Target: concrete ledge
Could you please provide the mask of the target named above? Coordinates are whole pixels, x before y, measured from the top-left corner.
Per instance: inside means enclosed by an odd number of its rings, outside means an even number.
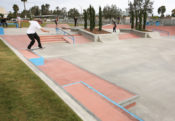
[[[115,40],[113,41],[118,40],[118,35],[114,33],[104,34],[94,34],[90,32],[83,29],[78,29],[78,33],[93,41],[96,42],[109,42]]]
[[[140,37],[147,38],[160,38],[160,36],[159,32],[145,32],[132,29],[120,29],[121,32],[125,32],[132,33]]]
[[[98,41],[98,35],[92,33],[84,30],[82,29],[78,29],[78,34],[80,34],[93,41],[96,42]]]

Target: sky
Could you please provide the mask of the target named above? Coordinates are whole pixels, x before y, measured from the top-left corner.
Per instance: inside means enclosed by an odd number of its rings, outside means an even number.
[[[40,6],[47,3],[50,4],[50,9],[52,10],[59,6],[59,8],[61,8],[66,7],[68,11],[71,8],[77,8],[81,14],[83,10],[84,9],[88,8],[90,4],[91,4],[97,11],[99,6],[103,7],[102,8],[107,5],[115,4],[118,7],[124,11],[127,7],[128,9],[128,0],[27,0],[26,7],[28,9],[33,6],[35,5]],[[160,6],[165,5],[166,7],[166,11],[165,15],[170,14],[171,14],[172,9],[175,9],[175,0],[151,0],[154,2],[153,7],[154,8],[153,13],[154,15],[158,15],[157,10]],[[21,3],[21,0],[0,0],[0,7],[2,7],[6,9],[6,11],[13,11],[12,7],[15,3],[16,4],[19,6],[19,11],[22,11],[24,9],[24,5],[22,1]],[[129,0],[132,1],[134,0]]]

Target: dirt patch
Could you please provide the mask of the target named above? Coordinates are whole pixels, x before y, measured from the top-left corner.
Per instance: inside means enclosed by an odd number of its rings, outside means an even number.
[[[91,29],[85,29],[85,30],[94,34],[107,34],[111,33],[103,30],[99,31],[97,28],[92,31],[89,30]]]

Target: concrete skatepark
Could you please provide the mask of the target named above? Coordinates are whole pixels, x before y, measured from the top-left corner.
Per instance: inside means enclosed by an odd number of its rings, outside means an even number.
[[[175,56],[175,48],[174,50],[175,40],[174,33],[170,31],[170,36],[163,36],[159,38],[155,39],[149,38],[142,38],[132,34],[128,33],[122,33],[119,35],[119,39],[115,41],[111,41],[107,43],[87,41],[82,44],[79,39],[80,43],[72,44],[60,41],[43,42],[44,49],[38,49],[31,51],[41,56],[45,59],[62,59],[106,81],[129,91],[135,94],[140,96],[136,101],[136,105],[129,109],[129,111],[146,121],[174,121],[175,119],[173,114],[175,113],[174,109],[175,107],[174,103],[175,99],[174,94],[175,94],[175,90],[173,86],[175,78],[173,74],[174,74],[175,66],[174,62]],[[19,52],[23,54],[21,50],[25,49],[26,42],[20,45],[19,42],[27,40],[25,33],[26,29],[5,29],[5,36],[1,36],[3,39],[5,41],[18,50],[21,48]],[[51,36],[55,34],[55,29],[51,28],[45,28],[51,30],[50,34],[46,34]],[[71,33],[70,29],[66,31],[72,34],[78,34],[75,32]],[[40,35],[44,35],[44,33],[39,33]],[[96,119],[99,119],[98,115]],[[66,73],[67,71],[63,72]]]

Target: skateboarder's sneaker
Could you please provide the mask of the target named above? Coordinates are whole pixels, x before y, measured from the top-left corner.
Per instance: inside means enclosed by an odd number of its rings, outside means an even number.
[[[44,47],[41,46],[37,46],[41,49]]]

